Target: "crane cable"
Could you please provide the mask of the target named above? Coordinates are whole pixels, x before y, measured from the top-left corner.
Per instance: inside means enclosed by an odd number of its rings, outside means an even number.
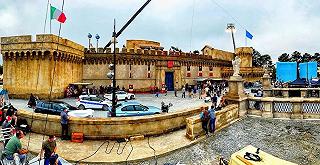
[[[192,50],[192,46],[193,32],[193,26],[194,20],[195,6],[195,0],[193,0],[193,5],[192,16],[191,20],[190,35],[190,52]]]

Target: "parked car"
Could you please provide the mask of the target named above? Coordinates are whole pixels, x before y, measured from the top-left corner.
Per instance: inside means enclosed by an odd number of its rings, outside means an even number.
[[[119,100],[131,100],[135,99],[135,95],[131,93],[128,93],[124,91],[117,91],[116,94],[116,98]],[[112,100],[112,93],[108,94],[105,94],[104,97],[105,98],[109,100]]]
[[[69,104],[62,101],[37,101],[35,109],[35,113],[39,113],[56,115],[60,115],[61,112],[66,108],[67,108],[69,112],[68,113],[69,116],[78,117],[93,117],[93,110],[80,110],[76,107],[72,106]]]
[[[109,100],[99,97],[98,97],[95,95],[80,95],[76,103],[77,107],[80,109],[88,109],[88,108],[92,109],[96,109],[109,110],[109,109],[112,105],[112,102]]]
[[[124,102],[119,104],[118,104],[116,108],[116,115],[117,117],[126,116],[137,116],[150,115],[159,114],[161,113],[161,109],[153,106],[146,106],[141,104],[137,102]],[[111,108],[108,113],[109,118],[111,115]]]
[[[89,118],[93,117],[93,115],[94,111],[91,109],[87,109],[85,110],[79,110],[69,111],[68,114],[69,116],[76,117],[81,117],[85,118],[86,117],[91,117]]]

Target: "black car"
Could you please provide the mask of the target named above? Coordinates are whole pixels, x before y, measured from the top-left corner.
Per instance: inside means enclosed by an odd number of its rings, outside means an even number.
[[[78,108],[70,105],[71,104],[66,103],[62,101],[37,101],[35,111],[37,113],[49,114],[56,115],[60,115],[60,114],[66,107],[69,110],[78,110]]]

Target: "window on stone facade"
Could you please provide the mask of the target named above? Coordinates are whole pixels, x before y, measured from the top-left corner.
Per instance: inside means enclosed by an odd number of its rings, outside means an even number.
[[[151,78],[150,67],[150,65],[148,65],[148,73],[147,77],[150,78]]]
[[[202,66],[199,66],[199,71],[202,71]]]
[[[190,66],[188,64],[187,69],[187,71],[190,71]]]
[[[213,67],[211,66],[209,66],[209,71],[213,71]]]
[[[130,63],[129,68],[129,78],[132,78],[132,72],[131,74],[132,66]]]
[[[191,73],[189,71],[187,74],[187,77],[191,77]]]

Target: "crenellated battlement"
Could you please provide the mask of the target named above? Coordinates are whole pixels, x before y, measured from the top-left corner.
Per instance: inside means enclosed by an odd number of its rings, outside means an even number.
[[[74,55],[82,58],[84,55],[84,47],[81,45],[67,39],[62,38],[52,34],[38,34],[40,35],[36,35],[35,41],[32,40],[32,35],[16,36],[5,37],[1,37],[1,41],[2,53],[3,54],[17,53],[38,51],[47,52],[45,51],[53,52],[55,51],[61,53]]]
[[[1,46],[2,48],[1,53],[3,56],[4,76],[3,80],[4,84],[3,88],[7,89],[12,97],[19,98],[27,98],[31,92],[42,98],[56,98],[64,96],[64,88],[70,83],[82,81],[83,73],[82,73],[84,53],[84,47],[72,41],[50,34],[41,34],[35,36],[34,41],[31,35],[5,37],[1,37]],[[55,81],[51,81],[54,77]]]
[[[170,51],[155,50],[139,49],[130,49],[130,50],[123,48],[119,52],[120,48],[116,48],[116,55],[117,63],[124,63],[128,64],[130,63],[137,64],[141,64],[150,63],[151,65],[155,65],[159,62],[164,61],[164,62],[171,61],[177,61],[180,65],[201,66],[219,66],[221,67],[226,66],[231,67],[231,61],[217,59],[213,59],[212,56],[207,55],[190,53]],[[91,50],[92,53],[88,52],[88,49],[84,48],[87,53],[85,53],[84,63],[87,64],[110,63],[113,59],[113,54],[110,48],[107,49],[106,53],[101,53],[104,51],[100,51],[100,53],[95,53],[93,47]],[[99,47],[98,52],[101,50]]]

